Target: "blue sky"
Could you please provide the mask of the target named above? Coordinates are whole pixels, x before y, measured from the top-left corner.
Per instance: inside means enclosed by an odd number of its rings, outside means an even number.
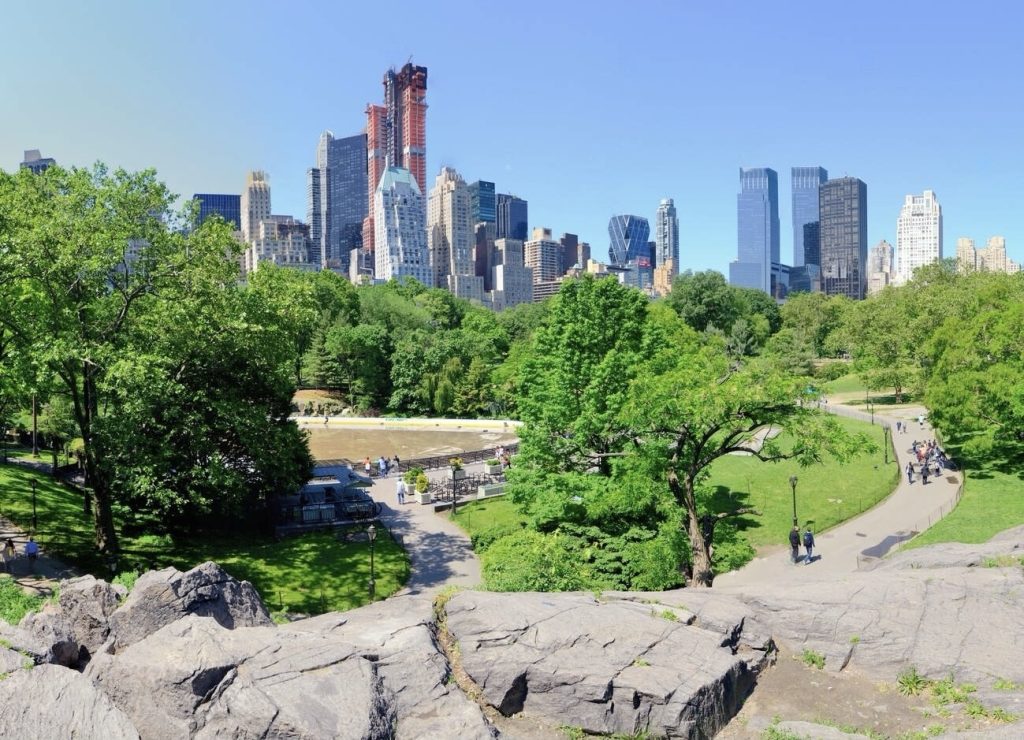
[[[428,180],[444,165],[455,166],[467,180],[486,179],[529,200],[531,225],[578,233],[606,260],[608,216],[630,212],[652,218],[661,197],[674,197],[680,218],[682,267],[725,270],[735,256],[738,167],[771,166],[780,173],[783,260],[791,258],[789,167],[823,165],[833,176],[854,175],[868,183],[870,245],[884,238],[895,244],[895,222],[905,194],[933,188],[943,206],[946,255],[954,253],[957,236],[1005,235],[1011,257],[1024,261],[1024,6],[1009,0],[862,2],[720,0],[705,2],[401,2],[59,2],[7,0],[0,7],[0,169],[16,169],[23,149],[38,148],[63,164],[85,165],[97,160],[134,169],[153,166],[175,192],[240,192],[247,169],[265,168],[271,176],[274,211],[305,217],[305,171],[313,162],[320,130],[347,136],[363,128],[365,103],[381,101],[383,71],[410,58],[428,68]]]

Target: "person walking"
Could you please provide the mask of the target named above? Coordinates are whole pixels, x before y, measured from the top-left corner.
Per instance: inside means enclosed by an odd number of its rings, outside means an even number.
[[[897,434],[901,433],[902,423],[901,421],[897,421],[896,424],[896,430]]]
[[[914,470],[912,462],[908,462],[906,468],[906,473],[909,484],[913,484],[914,480],[913,481],[913,476]]]
[[[372,477],[372,465],[369,457],[366,456],[363,463],[365,475],[368,477]]]
[[[35,564],[38,558],[39,548],[38,543],[34,542],[34,537],[30,536],[25,545],[24,551],[29,563],[30,571],[35,574]]]
[[[391,460],[391,467],[395,472],[399,473],[401,472],[400,467],[400,459],[396,453]]]
[[[797,564],[799,557],[800,540],[799,527],[794,525],[789,534],[789,540],[791,548],[791,558],[793,565]]]
[[[388,465],[386,460],[383,456],[379,457],[377,464],[378,466],[378,472],[380,477],[386,477],[388,473]]]
[[[405,505],[405,498],[407,491],[407,487],[404,479],[400,476],[398,480],[397,487],[397,499],[399,505]]]
[[[6,542],[0,555],[2,559],[4,571],[8,573],[13,573],[13,562],[17,556],[15,545],[12,538],[7,538]]]
[[[928,479],[929,475],[928,468],[927,464],[922,464],[921,471],[922,485],[928,485]]]
[[[813,557],[813,550],[815,542],[811,528],[808,526],[805,531],[803,537],[803,542],[806,552],[805,564],[811,564]]]

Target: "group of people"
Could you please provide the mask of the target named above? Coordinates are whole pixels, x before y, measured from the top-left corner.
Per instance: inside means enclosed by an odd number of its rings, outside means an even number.
[[[378,477],[386,477],[393,471],[398,472],[400,469],[400,460],[396,453],[390,460],[383,456],[379,457],[376,464],[372,463],[369,456],[365,457],[363,463],[364,472],[367,477],[373,477],[375,466]]]
[[[503,471],[511,467],[511,456],[507,449],[502,445],[497,445],[494,450],[495,458],[499,460]]]
[[[17,557],[17,550],[13,538],[7,538],[2,549],[0,549],[0,561],[2,561],[3,571],[9,573],[13,573],[13,563]],[[32,572],[35,572],[35,566],[39,553],[39,545],[35,542],[34,537],[30,536],[24,546],[24,554],[28,560]]]
[[[815,546],[815,541],[810,526],[807,527],[801,539],[799,527],[794,525],[789,535],[789,540],[791,548],[791,560],[794,565],[798,563],[800,558],[800,547],[802,542],[806,552],[804,563],[809,565],[813,559],[813,550]]]
[[[927,485],[929,476],[938,477],[949,464],[948,457],[934,439],[922,441],[914,440],[910,451],[916,460],[917,465],[912,461],[908,462],[905,470],[909,484],[914,483],[914,473],[919,471],[923,485]]]

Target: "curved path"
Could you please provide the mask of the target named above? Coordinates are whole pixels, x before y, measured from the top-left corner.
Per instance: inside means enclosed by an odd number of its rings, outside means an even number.
[[[926,529],[951,511],[957,500],[962,473],[950,471],[924,485],[917,474],[911,485],[903,472],[912,456],[910,449],[913,441],[935,438],[935,432],[927,422],[919,424],[916,416],[927,413],[923,408],[900,410],[898,417],[874,413],[875,421],[890,425],[901,473],[899,485],[886,499],[874,507],[822,534],[815,534],[816,544],[813,563],[792,565],[785,531],[779,533],[780,550],[761,558],[757,558],[740,570],[720,575],[715,580],[715,588],[739,588],[768,581],[799,584],[808,581],[830,579],[855,570],[872,560],[861,555],[865,549],[880,557],[902,541]],[[868,421],[869,414],[842,406],[826,406],[825,410],[835,414]],[[901,434],[896,433],[895,426],[897,420],[908,423],[908,430]]]

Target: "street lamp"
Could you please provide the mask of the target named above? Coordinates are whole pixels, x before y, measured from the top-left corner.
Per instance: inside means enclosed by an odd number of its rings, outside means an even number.
[[[452,479],[452,499],[451,516],[454,517],[456,513],[457,501],[457,489],[456,472],[458,468],[455,463],[451,463]]]
[[[374,550],[374,544],[376,536],[376,528],[372,523],[368,528],[367,532],[370,545],[370,564],[371,570],[369,584],[369,593],[371,601],[375,601],[375,573]]]
[[[793,514],[793,525],[794,527],[798,526],[798,521],[796,505],[796,490],[798,479],[796,475],[791,475],[789,479],[792,492]]]
[[[32,526],[33,532],[37,531],[37,522],[36,499],[36,492],[37,482],[35,478],[31,479],[32,493]]]
[[[890,433],[890,428],[888,424],[883,425],[884,445],[884,449],[885,463],[888,464],[889,463],[888,456],[889,443]]]

